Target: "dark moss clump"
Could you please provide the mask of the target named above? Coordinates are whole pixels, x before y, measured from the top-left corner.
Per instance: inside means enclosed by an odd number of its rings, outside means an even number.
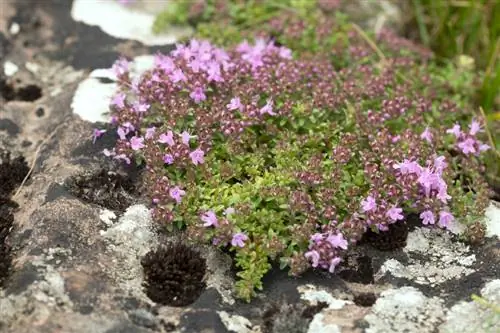
[[[309,306],[301,304],[290,304],[283,302],[280,304],[274,304],[263,313],[264,327],[264,333],[302,333],[307,332],[309,325],[315,314],[316,314],[329,305],[321,301],[317,305]]]
[[[362,256],[348,255],[342,265],[342,270],[339,271],[338,274],[343,280],[356,283],[369,284],[374,283],[374,272],[372,263],[372,259],[368,256]]]
[[[29,171],[29,169],[24,157],[20,156],[13,158],[12,159],[10,151],[0,150],[0,198],[8,198],[11,194],[16,188],[23,180]]]
[[[409,230],[408,226],[406,222],[399,222],[388,225],[388,231],[383,231],[375,232],[369,229],[363,236],[361,242],[369,244],[381,251],[389,251],[394,250],[405,247],[408,234]]]
[[[150,299],[157,303],[172,306],[186,306],[194,302],[201,294],[205,287],[204,278],[206,271],[206,260],[200,256],[199,252],[188,246],[178,243],[162,247],[148,253],[141,261],[145,275],[145,283],[146,293]]]
[[[12,193],[25,177],[29,170],[24,157],[20,156],[12,159],[9,151],[1,151],[0,154],[0,287],[2,286],[9,275],[10,276],[12,259],[11,254],[11,246],[6,242],[13,226],[14,220],[13,210],[17,208],[17,204],[9,199]]]
[[[377,296],[373,293],[362,293],[355,295],[353,301],[356,305],[364,307],[370,307],[376,302],[377,298]]]
[[[112,171],[102,169],[93,173],[86,173],[71,178],[66,182],[66,186],[71,194],[79,198],[84,201],[98,205],[113,210],[124,210],[132,203],[133,197],[137,190],[135,184],[130,178]]]

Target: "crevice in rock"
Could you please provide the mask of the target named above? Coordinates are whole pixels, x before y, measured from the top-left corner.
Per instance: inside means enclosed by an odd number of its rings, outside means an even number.
[[[34,84],[28,84],[23,86],[17,87],[12,83],[5,79],[0,79],[0,94],[6,101],[10,101],[15,100],[32,102],[37,100],[43,96],[42,89],[38,86]]]
[[[8,243],[8,237],[13,227],[14,221],[14,211],[17,207],[16,203],[10,199],[12,193],[25,177],[29,170],[26,162],[23,156],[12,158],[10,152],[1,150],[0,153],[0,287],[3,287],[7,279],[10,275],[12,262],[11,247]]]
[[[192,247],[179,243],[173,243],[149,252],[141,261],[145,277],[145,281],[144,285],[146,293],[151,300],[159,304],[180,307],[189,305],[196,301],[204,290],[206,286],[203,280],[206,272],[206,263],[205,259],[201,257],[200,253]]]

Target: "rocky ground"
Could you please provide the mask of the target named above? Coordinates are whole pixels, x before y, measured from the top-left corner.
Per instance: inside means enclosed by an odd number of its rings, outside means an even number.
[[[276,269],[264,279],[265,290],[250,305],[234,299],[231,290],[235,275],[229,256],[209,248],[198,247],[193,254],[198,271],[186,271],[189,276],[177,283],[182,290],[192,291],[169,305],[156,304],[144,284],[148,270],[147,253],[180,237],[165,234],[152,222],[147,206],[141,195],[141,170],[125,168],[106,161],[101,154],[102,150],[113,146],[113,134],[107,133],[93,145],[92,129],[104,126],[107,99],[116,86],[105,71],[120,54],[136,58],[136,71],[140,72],[151,60],[150,55],[158,51],[168,52],[181,30],[157,37],[148,36],[153,1],[124,9],[111,1],[105,1],[109,7],[100,17],[110,20],[108,12],[127,19],[136,15],[143,25],[117,35],[111,24],[100,27],[99,15],[89,16],[81,6],[94,0],[0,1],[0,189],[0,332],[117,332],[311,332],[500,332],[500,274],[500,204],[492,202],[485,217],[488,223],[487,238],[482,245],[472,247],[459,242],[453,234],[412,226],[403,248],[382,252],[368,242],[350,253],[340,272],[334,275],[311,271],[297,280]],[[158,256],[164,262],[177,259]],[[473,293],[482,298],[472,300]]]

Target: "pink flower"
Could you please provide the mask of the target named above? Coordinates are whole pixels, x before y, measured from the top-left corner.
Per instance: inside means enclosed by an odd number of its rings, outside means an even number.
[[[289,49],[285,47],[280,47],[279,52],[279,56],[284,59],[292,59],[292,51]]]
[[[173,164],[174,160],[174,157],[170,154],[165,154],[163,157],[164,164],[165,163],[169,165]]]
[[[176,201],[176,203],[180,203],[182,199],[182,197],[187,193],[184,191],[177,186],[175,187],[170,189],[169,192],[170,197]]]
[[[102,136],[106,131],[107,130],[101,129],[94,129],[93,134],[93,140],[93,144],[95,144],[96,140]]]
[[[479,149],[480,152],[486,151],[490,149],[491,147],[487,144],[480,144]]]
[[[156,129],[155,127],[149,127],[151,128],[147,128],[146,131],[145,135],[145,139],[150,139],[154,136]]]
[[[420,218],[422,219],[422,223],[425,225],[431,224],[431,225],[435,224],[435,218],[434,213],[428,210],[426,211],[425,211],[420,214]]]
[[[341,262],[341,258],[339,257],[335,257],[330,260],[329,272],[332,273],[334,273],[336,266]]]
[[[471,153],[476,153],[476,149],[475,146],[476,142],[475,140],[471,138],[467,138],[467,139],[459,143],[458,142],[458,146],[462,151],[463,153],[467,155]]]
[[[116,106],[119,108],[123,108],[125,107],[125,103],[126,95],[123,93],[118,93],[112,98],[111,105]]]
[[[147,112],[150,106],[149,104],[145,103],[141,103],[137,101],[133,105],[134,111],[138,113],[143,113]]]
[[[224,215],[228,216],[235,213],[235,209],[233,207],[229,207],[224,210]]]
[[[314,243],[316,243],[324,239],[323,234],[319,233],[314,233],[316,234],[311,235],[310,240]]]
[[[339,233],[335,235],[330,235],[327,237],[327,241],[333,246],[339,248],[343,248],[341,249],[347,250],[348,244],[347,239],[346,241],[341,233]]]
[[[202,87],[196,87],[190,94],[189,96],[193,99],[195,103],[199,103],[205,100],[206,100],[206,96]]]
[[[212,61],[208,63],[207,73],[208,75],[207,80],[209,81],[213,81],[220,82],[224,81],[221,75],[220,66],[217,62],[213,61]]]
[[[420,137],[422,140],[426,140],[428,143],[432,143],[433,136],[431,132],[427,126],[426,128],[422,133],[420,136]]]
[[[239,246],[237,247],[243,248],[245,244],[244,242],[247,240],[248,240],[248,236],[243,233],[240,232],[233,235],[231,243],[233,247]]]
[[[160,143],[167,144],[170,146],[172,146],[175,144],[173,138],[173,132],[169,130],[166,134],[162,134],[160,135],[158,140],[156,140]]]
[[[169,76],[169,77],[173,83],[177,83],[181,81],[185,82],[187,79],[182,70],[180,69],[175,69]]]
[[[451,223],[454,221],[454,218],[452,214],[446,211],[441,211],[439,214],[439,219],[438,223],[440,227],[445,228],[449,228]]]
[[[113,151],[108,150],[110,149],[103,149],[102,153],[103,151],[103,154],[107,157],[114,156],[117,154]]]
[[[183,143],[184,144],[188,146],[191,138],[195,138],[197,136],[191,136],[187,131],[183,131],[181,134],[181,139]]]
[[[120,139],[122,140],[126,140],[126,133],[123,127],[119,127],[117,130],[117,133]]]
[[[455,124],[452,128],[447,130],[446,133],[450,134],[454,134],[456,138],[459,138],[462,134],[461,128],[459,124]]]
[[[129,62],[123,57],[121,57],[114,63],[111,70],[117,77],[121,76],[127,73],[129,69]]]
[[[241,102],[239,97],[235,97],[231,99],[230,103],[225,106],[230,110],[235,111],[233,110],[238,110],[238,108],[241,112],[243,108],[243,106]]]
[[[402,208],[395,207],[391,207],[386,213],[386,216],[395,222],[399,220],[403,220],[404,218],[404,216],[402,214]]]
[[[266,113],[272,116],[277,114],[273,112],[273,103],[271,99],[268,99],[265,105],[265,106],[260,109],[260,114],[266,114]]]
[[[474,120],[472,120],[471,124],[469,126],[470,129],[469,134],[471,135],[475,135],[479,132],[481,131],[481,125],[478,121]]]
[[[143,145],[144,139],[145,138],[135,136],[130,139],[130,145],[133,150],[139,150],[145,147],[144,143]]]
[[[445,156],[439,156],[434,159],[434,168],[435,168],[437,173],[439,174],[443,173],[442,172],[447,166],[448,165],[446,161],[444,160],[446,159]]]
[[[369,196],[361,202],[363,212],[367,212],[371,211],[377,207],[377,205],[375,200],[371,195]]]
[[[319,265],[320,255],[316,250],[313,250],[309,251],[304,254],[305,258],[311,261],[311,266],[315,268]]]
[[[202,215],[201,219],[204,223],[203,226],[206,227],[212,226],[217,227],[218,225],[218,221],[216,216],[214,212],[212,211],[208,211]]]
[[[410,161],[406,159],[403,162],[399,163],[397,163],[393,165],[394,169],[399,170],[402,175],[408,174],[410,173],[417,174],[417,175],[421,173],[422,167],[415,161]]]
[[[200,149],[198,148],[190,153],[189,155],[191,159],[193,164],[196,165],[204,163],[204,152]]]

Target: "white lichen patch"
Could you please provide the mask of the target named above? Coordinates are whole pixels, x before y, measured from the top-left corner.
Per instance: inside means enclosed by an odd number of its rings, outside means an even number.
[[[486,234],[487,237],[496,237],[500,239],[500,209],[499,204],[496,204],[492,202],[486,210],[485,212]]]
[[[3,64],[4,73],[7,77],[12,76],[18,72],[19,68],[17,65],[10,61],[5,61],[4,66]]]
[[[299,286],[297,289],[301,296],[301,299],[306,300],[309,304],[314,305],[321,303],[327,303],[328,307],[316,314],[310,324],[307,333],[341,333],[341,328],[337,322],[339,317],[345,317],[343,316],[336,316],[336,312],[337,312],[345,307],[343,306],[355,304],[353,302],[346,300],[338,299],[325,290],[321,290],[310,284]]]
[[[230,305],[234,304],[235,300],[233,296],[234,280],[230,274],[231,266],[231,259],[228,255],[224,254],[210,246],[203,247],[202,254],[206,261],[207,267],[207,273],[206,282],[207,288],[215,288],[221,296],[223,302]]]
[[[242,316],[236,315],[231,315],[225,311],[218,311],[218,313],[222,322],[225,326],[228,331],[238,333],[260,333],[261,331],[260,326],[253,327],[251,322],[246,318]]]
[[[370,313],[364,318],[369,324],[369,328],[366,329],[365,333],[391,333],[402,332],[427,333],[435,332],[435,328],[442,322],[445,314],[445,310],[442,305],[443,301],[437,297],[428,298],[421,292],[415,288],[411,287],[403,287],[398,289],[392,289],[384,291],[377,300]]]
[[[160,8],[153,12],[149,12],[145,7],[157,4],[165,4],[167,3],[153,0],[148,2],[145,0],[143,6],[126,6],[121,4],[115,0],[95,1],[83,0],[74,0],[72,6],[71,15],[74,20],[80,22],[93,26],[98,26],[103,32],[116,38],[132,40],[136,40],[146,45],[166,45],[175,43],[178,39],[189,35],[191,31],[190,27],[180,28],[171,28],[167,32],[160,34],[154,34],[152,29],[155,18],[155,13],[159,12]]]
[[[404,265],[396,259],[389,259],[384,263],[375,277],[378,279],[384,276],[388,272],[395,277],[406,278],[420,284],[424,284],[434,286],[452,279],[456,279],[473,273],[472,265],[475,263],[476,259],[475,255],[471,253],[470,248],[462,243],[452,241],[451,235],[442,230],[436,229],[418,228],[408,234],[407,245],[404,250],[408,256],[409,263]]]
[[[348,304],[353,304],[351,301],[338,299],[332,296],[331,294],[324,290],[318,290],[314,285],[308,284],[307,285],[299,286],[297,289],[301,295],[301,299],[308,301],[312,305],[316,305],[323,302],[328,304],[328,309],[332,309],[336,310],[341,309]]]
[[[106,209],[102,209],[99,216],[101,221],[108,226],[110,226],[114,223],[114,219],[116,219],[116,215],[113,211]]]
[[[142,291],[143,272],[140,262],[141,258],[158,244],[158,240],[154,230],[153,222],[151,216],[150,211],[145,205],[135,205],[128,208],[122,217],[112,226],[101,234],[107,242],[108,248],[114,254],[113,267],[109,273],[119,284],[122,289],[127,290],[139,296],[143,296]]]
[[[54,254],[67,255],[72,251],[56,248],[50,249],[45,253],[32,259],[30,263],[36,267],[37,273],[40,277],[19,294],[12,294],[6,295],[4,291],[0,289],[0,327],[7,327],[11,322],[22,319],[21,313],[28,315],[35,320],[44,321],[51,315],[51,308],[56,308],[61,312],[71,311],[73,304],[69,296],[66,292],[64,280],[59,271],[46,262],[53,259]]]
[[[321,312],[317,314],[316,314],[310,324],[307,333],[341,333],[341,330],[337,324],[325,324],[325,315]]]
[[[449,311],[446,317],[446,322],[440,328],[440,332],[445,333],[468,333],[489,332],[493,333],[500,332],[500,280],[493,280],[485,285],[481,292],[481,297],[479,300],[467,302],[463,301],[453,306]]]
[[[111,99],[117,91],[118,85],[116,82],[117,79],[109,67],[106,69],[96,69],[91,72],[88,77],[79,84],[72,99],[71,107],[74,113],[84,120],[91,122],[109,122],[110,118],[109,116]],[[150,55],[143,55],[134,58],[130,65],[130,74],[132,79],[137,79],[146,71],[152,68],[154,64],[154,56]],[[113,82],[104,82],[100,79],[107,79]]]

